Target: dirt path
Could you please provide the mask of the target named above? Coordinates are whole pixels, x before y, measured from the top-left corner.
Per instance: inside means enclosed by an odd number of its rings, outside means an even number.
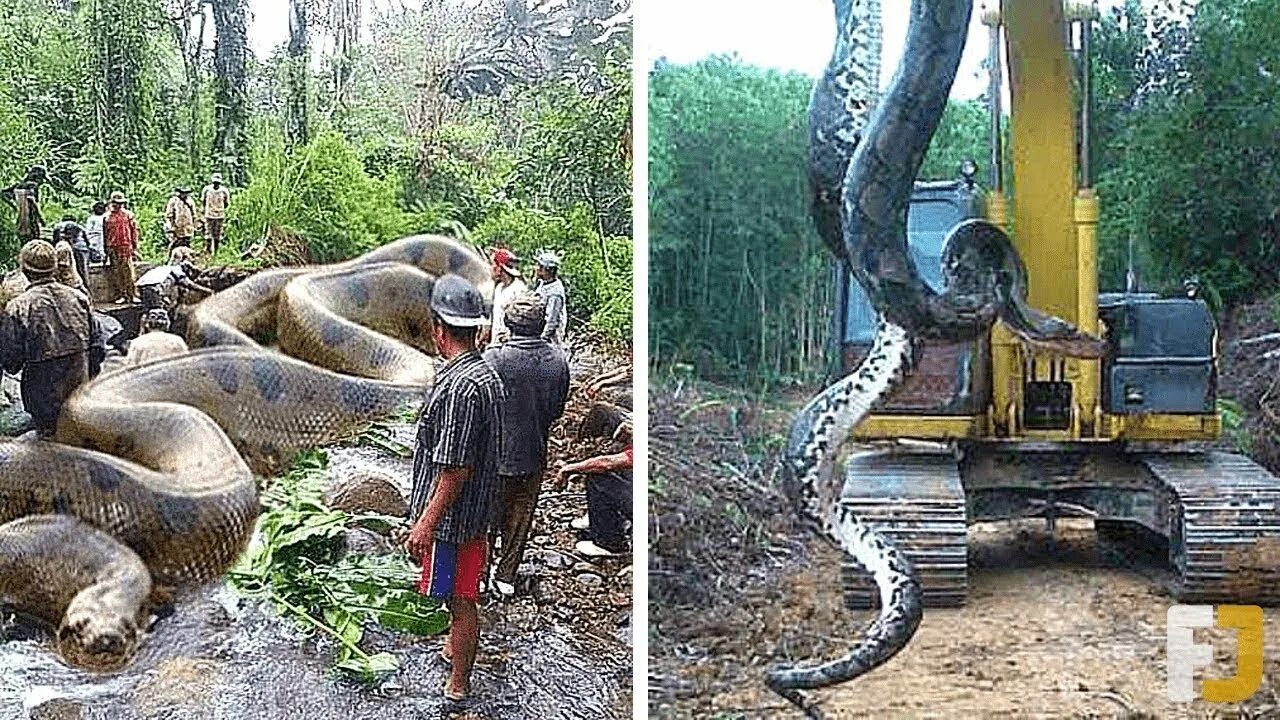
[[[1165,613],[1172,600],[1160,589],[1167,572],[1155,557],[1135,555],[1124,558],[1096,543],[1090,521],[1059,521],[1056,547],[1041,522],[1014,523],[971,527],[972,590],[965,608],[929,610],[912,644],[888,665],[862,679],[818,695],[830,717],[986,718],[1135,717],[1184,718],[1219,717],[1280,717],[1280,610],[1268,610],[1264,685],[1243,713],[1229,705],[1214,709],[1199,700],[1187,707],[1170,703],[1165,696]],[[741,604],[727,616],[703,622],[700,639],[683,647],[690,662],[681,668],[662,658],[657,666],[683,679],[682,689],[660,700],[658,717],[799,717],[760,683],[763,670],[776,660],[834,657],[871,615],[843,609],[833,571],[840,558],[814,543],[811,561],[780,572],[772,581],[749,591]],[[1224,653],[1233,646],[1231,634],[1208,630],[1198,641],[1213,641],[1220,657],[1210,674],[1225,678],[1234,672]]]
[[[1165,629],[1167,608],[1174,602],[1164,589],[1171,577],[1162,547],[1100,544],[1089,520],[1060,520],[1054,537],[1040,520],[970,526],[970,594],[965,608],[928,610],[918,634],[899,656],[864,678],[817,694],[825,711],[833,718],[1280,718],[1280,609],[1266,610],[1264,685],[1244,706],[1175,705],[1165,698]],[[650,708],[655,718],[801,717],[761,683],[764,670],[774,663],[833,658],[845,651],[873,615],[844,609],[840,596],[838,554],[779,518],[790,511],[774,490],[774,438],[789,415],[789,406],[769,408],[731,397],[714,402],[697,393],[673,402],[670,395],[655,397],[653,426],[661,430],[653,444],[668,455],[650,459],[663,494],[655,500],[650,525],[659,550],[651,555],[651,575]],[[1234,672],[1234,639],[1230,632],[1202,631],[1198,642],[1214,641],[1217,663],[1196,677],[1230,677]]]

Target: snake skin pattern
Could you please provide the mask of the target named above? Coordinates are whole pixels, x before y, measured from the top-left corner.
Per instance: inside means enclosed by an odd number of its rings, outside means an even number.
[[[869,571],[880,590],[881,609],[855,648],[837,660],[814,666],[770,669],[765,683],[810,717],[822,717],[817,704],[800,692],[848,681],[886,662],[910,641],[923,616],[922,587],[910,561],[887,537],[865,524],[839,502],[842,478],[831,467],[841,443],[881,398],[891,393],[910,369],[914,341],[964,342],[983,337],[998,318],[1029,345],[1067,356],[1101,357],[1103,342],[1026,305],[1027,273],[1006,233],[984,220],[962,222],[948,234],[942,260],[945,291],[936,293],[919,277],[907,246],[906,219],[914,182],[944,109],[965,42],[972,0],[913,0],[904,57],[887,93],[861,133],[863,99],[850,97],[866,84],[853,82],[860,25],[874,21],[865,2],[834,0],[837,28],[835,50],[824,77],[816,84],[810,105],[810,176],[815,224],[825,243],[849,265],[880,317],[871,351],[854,372],[820,393],[794,418],[785,454],[783,488],[801,516]]]
[[[265,271],[198,304],[188,321],[191,352],[105,373],[77,390],[64,406],[53,442],[28,439],[0,442],[0,603],[58,628],[58,647],[66,661],[89,670],[106,671],[126,666],[137,648],[146,611],[178,590],[219,578],[246,548],[259,509],[254,474],[271,475],[301,450],[333,442],[427,392],[434,376],[428,302],[434,278],[449,272],[468,278],[488,297],[493,291],[486,262],[478,253],[445,237],[418,236],[395,241],[359,258],[332,266]]]

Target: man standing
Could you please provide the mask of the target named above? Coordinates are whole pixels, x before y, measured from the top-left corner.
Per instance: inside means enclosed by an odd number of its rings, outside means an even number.
[[[496,283],[493,299],[493,309],[490,329],[481,332],[484,339],[482,344],[491,347],[504,342],[510,337],[504,318],[504,309],[511,299],[525,293],[528,289],[522,278],[522,274],[518,267],[518,259],[509,249],[499,248],[492,253],[491,276]]]
[[[190,247],[195,230],[195,212],[190,199],[190,190],[185,187],[177,187],[167,202],[164,211],[164,226],[166,234],[170,241],[169,250],[179,246]]]
[[[59,242],[66,241],[71,247],[74,254],[74,261],[78,274],[87,281],[88,276],[87,269],[91,253],[90,249],[89,240],[84,228],[76,222],[74,214],[66,214],[59,223],[55,225],[52,232],[55,249]]]
[[[111,194],[109,211],[104,220],[104,236],[110,267],[107,275],[111,302],[137,302],[134,295],[135,279],[133,261],[138,258],[139,230],[133,214],[124,207],[126,199],[122,192],[116,191]]]
[[[540,337],[546,321],[543,301],[532,292],[513,298],[505,307],[505,320],[512,336],[509,341],[486,350],[483,357],[497,372],[507,392],[503,408],[503,440],[500,465],[501,491],[494,535],[502,539],[493,583],[502,595],[514,595],[516,576],[531,527],[544,469],[547,444],[551,425],[563,412],[569,388],[569,368],[563,352]]]
[[[452,619],[450,634],[444,654],[453,665],[444,693],[448,701],[461,702],[468,698],[477,642],[479,588],[487,553],[487,536],[493,517],[499,485],[498,472],[502,433],[503,383],[475,349],[478,329],[486,323],[483,299],[471,283],[457,275],[446,275],[435,282],[430,303],[433,341],[447,363],[438,376],[419,419],[409,516],[416,519],[406,543],[408,552],[422,561],[420,593],[446,600]]]
[[[40,238],[44,221],[39,211],[38,194],[39,183],[47,181],[47,172],[43,166],[35,165],[30,168],[22,181],[0,191],[0,195],[17,209],[17,235],[20,240],[28,241]]]
[[[86,295],[55,281],[56,259],[54,247],[44,240],[33,240],[24,245],[19,254],[20,266],[30,285],[24,292],[9,301],[0,320],[0,364],[9,373],[22,372],[21,396],[25,410],[32,416],[40,438],[52,438],[64,401],[88,376],[88,352],[92,330],[91,310]]]
[[[566,299],[567,292],[563,282],[557,277],[561,260],[558,254],[551,250],[541,250],[536,257],[536,270],[539,283],[535,291],[546,303],[546,323],[541,337],[558,346],[563,347],[567,322]]]
[[[222,237],[226,212],[229,202],[229,190],[223,185],[221,174],[216,172],[212,174],[210,184],[204,188],[201,198],[202,205],[207,254],[211,257],[217,253]]]
[[[101,263],[106,259],[104,239],[104,222],[107,209],[106,203],[98,201],[93,204],[91,213],[87,219],[84,227],[90,254],[90,260],[95,263]]]

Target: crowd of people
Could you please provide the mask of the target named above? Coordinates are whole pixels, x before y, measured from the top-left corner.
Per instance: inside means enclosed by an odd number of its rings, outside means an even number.
[[[554,251],[540,251],[534,260],[537,283],[530,291],[514,252],[501,248],[491,254],[491,273],[496,286],[491,309],[472,282],[451,274],[435,282],[429,307],[434,343],[445,363],[421,410],[413,466],[407,551],[423,565],[418,591],[446,601],[453,619],[443,656],[453,667],[443,694],[455,703],[467,701],[478,636],[478,602],[485,580],[500,596],[516,595],[518,575],[545,475],[551,427],[564,412],[569,390],[569,366],[564,348],[567,290],[559,275],[561,259]],[[52,228],[52,243],[41,238],[38,193],[44,171],[34,167],[25,181],[0,193],[19,204],[19,233],[25,241],[18,262],[29,286],[6,304],[0,317],[0,365],[9,373],[21,373],[21,398],[40,438],[53,437],[64,402],[78,386],[101,371],[112,320],[96,310],[85,281],[90,264],[107,261],[110,300],[143,304],[142,334],[130,343],[124,365],[133,365],[188,351],[181,337],[168,331],[179,291],[206,295],[213,291],[197,283],[192,248],[197,216],[187,188],[178,187],[164,209],[165,231],[169,239],[169,260],[135,279],[132,265],[138,255],[139,228],[122,192],[114,192],[81,224],[68,215]],[[575,476],[585,480],[588,514],[572,524],[579,538],[574,550],[592,559],[627,555],[631,500],[630,422],[625,419],[606,429],[626,450],[576,462],[555,471],[556,483]],[[216,173],[202,195],[208,253],[217,251],[229,195]]]
[[[471,696],[470,677],[478,641],[478,605],[488,566],[493,566],[488,584],[503,597],[516,594],[518,572],[547,467],[547,449],[552,424],[563,414],[569,390],[569,367],[563,347],[566,291],[558,275],[560,259],[554,252],[540,252],[535,261],[539,283],[531,293],[526,287],[514,253],[503,248],[492,253],[492,276],[496,283],[492,313],[487,315],[480,292],[465,279],[450,275],[436,282],[430,304],[433,338],[445,363],[419,417],[413,466],[407,551],[423,563],[419,591],[447,602],[453,620],[442,656],[452,667],[443,693],[450,702],[465,703]],[[628,445],[623,452],[584,460],[558,469],[558,477],[582,476],[587,483],[588,517],[574,526],[581,532],[575,551],[592,558],[627,556],[627,524],[631,517],[631,470],[630,423],[621,421],[611,434]]]

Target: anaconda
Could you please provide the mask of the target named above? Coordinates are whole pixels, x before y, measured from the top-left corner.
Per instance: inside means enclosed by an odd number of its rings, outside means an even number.
[[[246,548],[259,509],[254,474],[271,474],[300,450],[335,441],[356,428],[424,395],[433,379],[431,327],[427,306],[435,276],[460,274],[490,296],[493,289],[485,260],[475,251],[443,236],[417,236],[399,240],[337,265],[267,270],[198,304],[188,321],[191,352],[105,373],[77,390],[65,405],[52,442],[29,438],[0,442],[0,603],[56,626],[59,651],[68,662],[93,671],[123,667],[133,657],[150,603],[221,576]]]
[[[856,36],[866,5],[858,0],[834,0],[837,22],[836,46],[824,77],[816,84],[810,105],[810,176],[815,224],[826,245],[848,262],[880,318],[871,352],[853,372],[820,393],[794,418],[785,452],[784,489],[802,517],[869,571],[880,590],[881,610],[856,647],[838,659],[814,666],[774,668],[766,676],[767,685],[812,717],[822,716],[816,704],[800,692],[848,681],[886,662],[908,643],[923,617],[922,589],[912,563],[891,540],[864,523],[840,502],[840,477],[831,467],[840,445],[880,399],[890,394],[910,369],[916,343],[931,341],[963,342],[984,336],[999,319],[1028,344],[1066,356],[1100,357],[1103,342],[1028,306],[1026,269],[1003,230],[983,220],[966,221],[949,232],[943,255],[944,292],[936,292],[922,280],[907,249],[907,212],[915,178],[944,109],[965,42],[972,0],[914,0],[902,62],[863,132],[857,110],[865,104],[858,96]]]

